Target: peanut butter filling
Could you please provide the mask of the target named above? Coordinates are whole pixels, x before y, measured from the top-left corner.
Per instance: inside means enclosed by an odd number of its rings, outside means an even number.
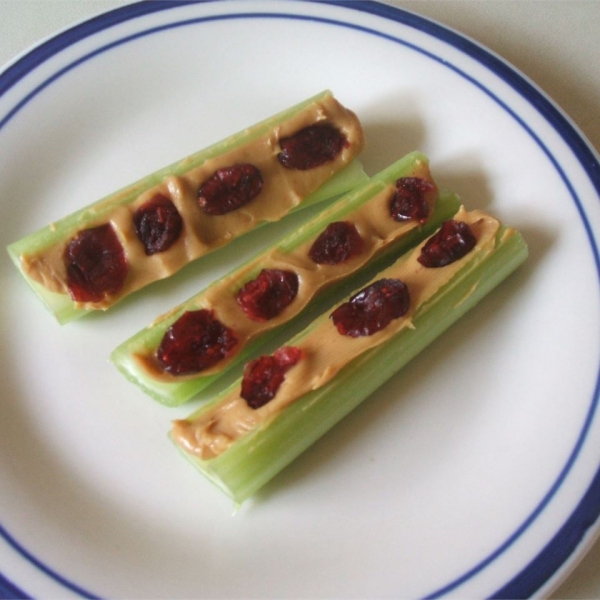
[[[209,309],[214,311],[216,319],[234,330],[238,343],[234,352],[210,369],[206,369],[195,375],[177,376],[164,372],[152,352],[132,355],[137,365],[146,375],[157,381],[171,382],[207,376],[223,370],[248,343],[265,332],[289,320],[301,312],[320,291],[355,272],[393,243],[420,226],[415,220],[400,222],[394,221],[390,215],[389,204],[396,190],[395,185],[381,183],[381,190],[361,206],[344,216],[344,220],[352,222],[365,243],[362,252],[341,263],[332,265],[317,264],[310,259],[309,254],[314,238],[288,252],[277,247],[211,286],[197,298],[187,310]],[[271,269],[293,270],[298,276],[299,282],[297,297],[277,317],[261,323],[247,319],[236,300],[236,292],[248,281],[257,275],[262,268]],[[419,160],[406,176],[422,178],[433,183],[427,162]],[[437,190],[426,193],[431,212],[434,208]],[[315,233],[315,238],[319,235],[320,231]]]
[[[501,225],[497,220],[479,211],[467,212],[462,208],[454,219],[468,223],[477,240],[475,248],[464,257],[442,268],[426,268],[417,261],[424,242],[407,256],[380,273],[376,279],[387,278],[400,279],[409,287],[411,301],[410,310],[402,317],[391,321],[388,326],[373,335],[354,338],[340,335],[328,315],[324,315],[308,333],[292,343],[302,351],[305,357],[287,373],[284,381],[273,399],[259,409],[252,409],[240,395],[239,387],[230,393],[219,403],[189,419],[174,421],[171,437],[188,452],[205,461],[219,455],[244,435],[260,426],[264,425],[289,405],[311,391],[321,387],[333,379],[340,370],[366,351],[383,343],[405,328],[413,328],[413,315],[461,270],[470,260],[484,256],[494,248],[496,235]]]
[[[132,203],[115,207],[108,216],[104,213],[96,220],[85,221],[85,229],[110,221],[123,247],[128,265],[128,273],[125,283],[119,293],[105,298],[99,302],[74,303],[77,307],[87,309],[106,309],[122,298],[154,281],[170,276],[187,264],[251,230],[260,223],[279,220],[355,158],[364,147],[364,136],[359,120],[353,112],[343,107],[332,95],[328,95],[260,137],[217,157],[209,159],[199,166],[180,176],[168,176],[161,182],[140,194]],[[207,215],[198,207],[197,190],[216,170],[240,163],[251,163],[261,171],[264,183],[261,193],[245,206],[224,215]],[[277,159],[279,140],[315,123],[329,123],[338,128],[346,137],[347,144],[333,160],[318,167],[305,171],[285,169]],[[184,221],[183,231],[179,239],[166,251],[147,256],[135,230],[132,216],[136,209],[159,193],[172,200]],[[23,274],[51,291],[68,295],[67,276],[63,256],[70,238],[32,255],[24,255],[20,257]]]

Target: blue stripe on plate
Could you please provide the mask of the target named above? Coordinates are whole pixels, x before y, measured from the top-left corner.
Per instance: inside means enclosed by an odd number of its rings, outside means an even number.
[[[0,600],[28,600],[31,598],[28,595],[3,576],[0,573]]]
[[[594,152],[562,113],[533,85],[506,63],[479,45],[448,29],[409,12],[367,0],[350,0],[326,1],[321,3],[335,5],[376,15],[409,26],[450,44],[484,65],[530,102],[561,136],[577,158],[600,196],[600,163]],[[342,21],[292,14],[250,13],[199,18],[176,22],[139,32],[101,47],[59,70],[14,106],[0,123],[0,129],[27,103],[59,77],[92,57],[124,43],[171,28],[225,19],[262,18],[311,20],[354,29],[404,45],[444,65],[479,88],[514,118],[539,146],[557,171],[570,194],[584,224],[596,265],[597,273],[600,278],[600,254],[586,213],[572,185],[556,159],[531,128],[499,98],[479,82],[446,60],[401,39],[373,29]],[[600,467],[589,489],[569,518],[538,556],[511,581],[495,593],[492,597],[528,597],[546,583],[571,555],[600,514]],[[125,21],[152,13],[202,1],[156,1],[140,2],[114,10],[89,20],[58,35],[37,47],[0,74],[0,96],[46,60],[80,40]],[[516,531],[500,546],[471,569],[428,596],[432,598],[439,597],[455,589],[481,571],[508,549],[543,511],[562,484],[580,452],[596,412],[600,393],[600,372],[589,410],[577,442],[555,482],[535,509]],[[60,584],[86,598],[97,598],[50,569],[28,552],[0,526],[0,534],[17,552]],[[0,575],[0,592],[25,597],[21,590]]]
[[[98,600],[98,596],[92,594],[83,588],[73,583],[45,564],[37,558],[21,544],[0,524],[0,536],[19,554],[29,562],[55,581],[71,591],[84,598],[91,600]],[[6,586],[7,593],[16,595],[8,596],[10,598],[30,598],[25,593],[7,580],[7,579],[0,575],[0,590],[4,591],[1,586]]]
[[[48,59],[81,40],[113,26],[151,13],[184,5],[190,3],[180,0],[156,0],[152,2],[139,2],[109,11],[68,29],[40,44],[2,72],[0,76],[0,98],[13,85]]]

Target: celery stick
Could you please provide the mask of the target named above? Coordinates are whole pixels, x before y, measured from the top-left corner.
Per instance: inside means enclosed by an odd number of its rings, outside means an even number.
[[[237,356],[206,373],[200,372],[196,376],[180,378],[155,376],[140,363],[138,356],[153,356],[168,328],[186,311],[214,304],[218,314],[219,302],[209,304],[206,298],[216,288],[230,295],[232,286],[238,286],[252,278],[263,268],[269,267],[269,257],[275,251],[280,251],[285,255],[291,255],[297,249],[314,240],[329,223],[346,219],[352,220],[352,215],[376,199],[377,194],[385,190],[399,178],[408,176],[417,172],[429,172],[427,158],[419,152],[414,152],[399,160],[375,176],[361,187],[351,192],[297,230],[279,240],[264,252],[251,259],[221,279],[156,320],[153,324],[133,336],[118,347],[111,355],[111,359],[124,376],[161,403],[172,406],[179,405],[187,401],[234,369],[240,362],[255,354],[259,348],[273,338],[276,330],[280,335],[284,326],[289,331],[295,324],[298,316],[305,313],[307,309],[289,315],[288,321],[267,330],[263,330],[251,341],[237,349]],[[424,226],[411,225],[405,234],[392,241],[369,261],[357,266],[355,271],[349,275],[352,282],[368,267],[379,264],[390,254],[398,255],[415,245],[437,228],[441,222],[451,217],[459,208],[459,199],[453,194],[442,194],[438,200],[434,211]],[[314,291],[321,295],[309,305],[311,311],[322,310],[343,283],[342,281]]]
[[[237,440],[224,452],[212,459],[202,460],[175,444],[191,463],[233,499],[238,505],[251,496],[326,432],[397,372],[491,291],[526,259],[528,252],[526,244],[518,232],[504,228],[496,235],[494,249],[482,258],[476,256],[470,261],[428,301],[418,308],[412,320],[415,328],[405,328],[386,342],[365,352],[345,367],[328,383],[291,403],[271,420]],[[191,420],[218,403],[229,393],[240,386],[239,380],[222,394],[190,416]],[[291,340],[288,345],[294,345],[329,315],[325,314],[305,331]]]
[[[75,302],[71,299],[61,274],[53,283],[55,290],[43,283],[27,272],[24,262],[54,248],[60,248],[79,231],[111,220],[118,210],[133,205],[167,184],[168,179],[185,177],[209,161],[218,160],[224,155],[237,150],[243,151],[245,147],[264,138],[287,123],[311,113],[314,107],[333,100],[331,92],[327,90],[290,108],[147,176],[134,183],[31,234],[9,245],[7,250],[16,267],[47,308],[62,325],[93,311],[105,310],[127,295],[155,280],[171,274],[184,265],[178,265],[169,273],[159,273],[159,268],[149,281],[130,281],[129,274],[124,291],[99,303],[87,302]],[[367,178],[358,159],[354,158],[349,162],[332,167],[332,172],[322,185],[304,197],[289,212],[336,197],[365,182]],[[362,148],[362,141],[351,146],[348,156],[355,156]],[[226,241],[221,241],[202,251],[201,256],[223,245]],[[132,236],[128,232],[118,232],[121,243]],[[265,222],[258,220],[255,227]]]

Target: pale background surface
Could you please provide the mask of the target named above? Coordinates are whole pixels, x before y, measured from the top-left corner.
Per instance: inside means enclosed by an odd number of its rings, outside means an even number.
[[[444,24],[481,43],[511,63],[547,93],[571,118],[596,149],[600,149],[600,0],[393,0],[388,3],[410,10]],[[115,0],[0,0],[0,68],[33,45],[81,20],[126,3]],[[600,542],[597,542],[553,597],[580,599],[600,598]]]

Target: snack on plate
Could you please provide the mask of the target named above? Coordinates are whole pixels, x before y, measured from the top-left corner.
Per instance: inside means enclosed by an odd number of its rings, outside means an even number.
[[[10,245],[7,250],[21,273],[60,322],[65,323],[88,312],[107,309],[129,294],[157,280],[170,276],[187,264],[266,222],[279,220],[294,209],[341,195],[367,179],[356,158],[364,146],[364,136],[359,120],[353,112],[343,107],[328,90],[155,173]]]
[[[324,314],[273,354],[257,358],[246,364],[242,379],[186,419],[174,421],[169,437],[192,463],[239,504],[254,493],[479,301],[527,258],[527,246],[518,232],[481,211],[466,212],[462,207],[453,218],[445,221],[434,234],[380,273],[368,284],[332,310]]]
[[[324,299],[323,291],[333,292],[336,287],[392,253],[398,255],[418,243],[458,210],[460,203],[456,196],[447,194],[438,197],[438,188],[430,172],[428,158],[415,151],[406,156],[339,200],[294,232],[281,239],[268,249],[161,317],[118,347],[110,357],[124,375],[160,402],[172,406],[184,403],[250,355],[278,329],[296,317],[320,295]]]

